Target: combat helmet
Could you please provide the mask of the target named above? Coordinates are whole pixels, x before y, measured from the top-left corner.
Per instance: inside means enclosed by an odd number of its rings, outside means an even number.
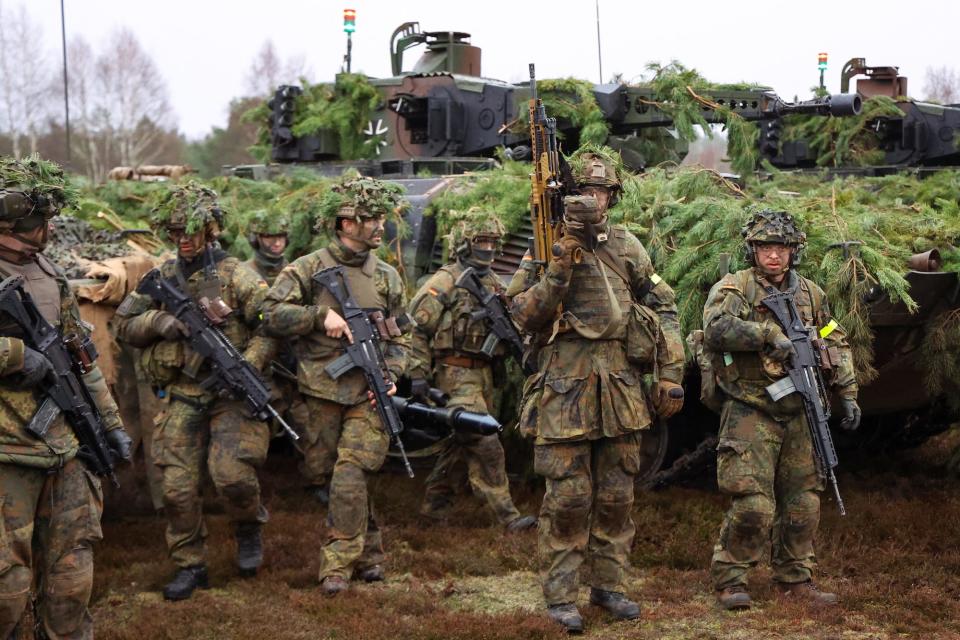
[[[315,231],[334,234],[339,220],[350,219],[358,221],[365,219],[381,217],[393,212],[399,212],[402,206],[402,187],[396,184],[361,176],[355,173],[346,175],[327,192],[322,200],[315,225]]]
[[[190,236],[206,229],[209,241],[215,239],[223,226],[225,213],[220,204],[217,192],[194,181],[190,181],[186,184],[178,186],[163,196],[158,204],[152,209],[151,224],[155,230],[184,233]]]
[[[248,226],[248,233],[251,236],[264,235],[285,235],[289,233],[289,222],[288,218],[285,214],[270,210],[262,209],[253,213],[249,219]]]
[[[785,211],[777,211],[770,209],[763,209],[755,212],[741,230],[741,234],[746,244],[745,252],[747,261],[752,265],[756,265],[755,244],[760,243],[774,243],[787,245],[795,248],[791,258],[790,266],[796,266],[800,261],[800,253],[806,246],[806,234],[800,230],[793,216]]]
[[[488,267],[496,254],[500,252],[502,239],[506,232],[505,227],[495,214],[478,206],[473,206],[465,212],[451,211],[449,216],[450,222],[449,231],[446,236],[449,254],[454,255],[480,268]],[[474,246],[474,242],[480,239],[488,239],[493,241],[495,246],[493,250],[480,250]]]
[[[622,161],[616,151],[606,146],[587,145],[577,150],[568,160],[574,178],[578,187],[592,186],[605,187],[611,190],[611,197],[607,207],[611,207],[617,202],[622,191]]]
[[[59,214],[62,209],[77,204],[77,191],[70,186],[61,168],[55,163],[41,159],[36,153],[26,158],[19,160],[9,157],[0,157],[0,233],[5,234],[29,231],[48,221],[52,217]]]

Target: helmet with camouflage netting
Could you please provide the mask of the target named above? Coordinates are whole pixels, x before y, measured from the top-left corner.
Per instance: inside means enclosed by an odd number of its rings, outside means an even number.
[[[62,170],[57,164],[41,159],[36,153],[28,157],[18,160],[11,157],[0,157],[0,233],[13,233],[29,231],[45,223],[52,217],[59,214],[62,209],[77,204],[77,191],[71,187]]]
[[[472,252],[472,246],[474,242],[481,240],[491,240],[495,246],[495,252],[500,250],[502,238],[506,232],[505,227],[495,214],[478,206],[473,206],[465,212],[451,211],[448,218],[450,221],[446,237],[449,254],[467,258]]]
[[[273,210],[262,209],[253,213],[250,217],[248,223],[248,234],[252,236],[259,235],[285,235],[289,233],[289,221],[287,216],[283,213]]]
[[[217,192],[194,181],[174,188],[162,197],[159,203],[152,209],[151,224],[155,229],[192,235],[205,230],[211,240],[218,236],[223,226],[225,213],[220,204]]]
[[[611,197],[608,206],[615,205],[622,190],[622,179],[624,171],[623,163],[619,153],[610,147],[589,144],[581,147],[567,159],[578,187],[603,187],[610,189]]]
[[[795,248],[791,261],[791,265],[799,264],[799,254],[805,248],[807,236],[798,226],[792,215],[785,211],[777,211],[770,209],[763,209],[754,212],[750,219],[741,229],[741,233],[746,243],[746,256],[749,263],[756,264],[754,244],[782,244]]]
[[[377,218],[399,212],[403,205],[402,197],[403,189],[397,184],[360,176],[354,172],[346,174],[325,194],[319,208],[315,228],[318,232],[324,231],[332,235],[336,230],[338,221],[347,219],[359,222],[364,219]]]

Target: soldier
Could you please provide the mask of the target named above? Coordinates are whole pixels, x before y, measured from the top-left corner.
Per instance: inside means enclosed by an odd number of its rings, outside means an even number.
[[[542,586],[550,617],[575,634],[584,629],[576,603],[580,565],[585,564],[585,581],[591,585],[590,601],[622,619],[636,619],[640,613],[639,605],[626,597],[624,578],[635,527],[630,515],[634,496],[634,475],[639,471],[641,432],[652,423],[641,382],[641,367],[659,379],[651,397],[660,417],[667,418],[681,409],[683,395],[669,392],[680,389],[683,359],[672,289],[655,274],[648,255],[637,238],[621,226],[610,226],[595,196],[571,196],[564,199],[567,233],[560,240],[541,280],[514,298],[514,317],[524,329],[534,334],[539,351],[539,372],[526,381],[519,425],[524,434],[535,437],[535,471],[546,478],[546,492],[540,513],[539,556]],[[600,190],[600,202],[613,199],[619,186],[613,166],[603,158],[590,155],[576,172],[581,179],[604,181],[604,185],[583,184]]]
[[[785,374],[784,365],[794,348],[761,301],[773,289],[794,291],[797,307],[807,326],[816,326],[829,345],[837,348],[840,361],[830,381],[842,400],[843,428],[856,429],[861,415],[856,400],[858,389],[843,329],[832,318],[823,290],[790,268],[797,265],[806,237],[787,212],[765,210],[755,213],[743,230],[750,269],[726,275],[711,289],[704,311],[704,347],[724,357],[716,377],[725,398],[719,436],[717,472],[719,488],[733,498],[712,557],[712,572],[719,603],[724,609],[747,609],[752,601],[746,589],[748,569],[756,565],[772,540],[773,579],[782,594],[823,605],[836,604],[837,595],[820,591],[810,579],[815,565],[813,540],[819,519],[820,498],[825,482],[815,466],[811,437],[799,398],[794,394],[773,403],[764,388]]]
[[[242,402],[220,396],[199,385],[210,373],[209,366],[185,343],[185,326],[148,296],[132,292],[116,311],[117,338],[143,350],[141,360],[153,386],[162,390],[169,403],[157,420],[154,447],[155,461],[163,469],[163,499],[167,525],[166,542],[177,571],[162,593],[167,600],[188,599],[197,587],[207,588],[206,545],[207,532],[202,515],[202,479],[206,467],[219,494],[226,498],[228,515],[235,526],[238,568],[242,576],[254,576],[263,559],[261,529],[269,516],[261,501],[257,470],[267,455],[269,433],[267,425],[252,418]],[[154,210],[152,223],[176,244],[178,257],[161,265],[161,275],[210,309],[207,315],[215,315],[220,329],[254,367],[263,370],[276,350],[272,340],[259,334],[260,308],[268,285],[252,270],[220,249],[216,241],[225,217],[216,192],[192,183],[174,188]]]
[[[413,394],[425,396],[431,378],[437,387],[451,396],[447,406],[459,406],[476,413],[493,413],[493,361],[507,355],[506,345],[498,345],[492,354],[483,353],[482,348],[490,332],[484,319],[470,316],[480,308],[477,299],[464,289],[454,287],[455,282],[468,266],[478,272],[484,287],[501,294],[504,286],[490,268],[504,232],[503,224],[493,215],[474,208],[455,223],[448,238],[448,246],[456,259],[444,266],[424,283],[410,305],[410,313],[416,322],[412,340],[411,363],[409,369]],[[456,488],[451,472],[461,458],[466,462],[470,483],[476,493],[483,498],[510,533],[535,527],[536,519],[532,516],[522,516],[514,505],[510,495],[503,448],[497,435],[481,435],[456,432],[445,440],[433,470],[425,484],[425,497],[420,513],[429,517],[441,517],[449,508]]]
[[[299,336],[298,380],[309,409],[310,422],[304,444],[306,465],[320,474],[332,468],[328,521],[328,539],[322,550],[319,576],[324,593],[333,595],[348,588],[352,575],[369,582],[384,580],[382,538],[371,507],[367,486],[368,477],[381,468],[390,443],[372,403],[362,371],[351,370],[335,381],[323,368],[343,353],[341,339],[353,339],[334,297],[311,278],[319,270],[343,265],[355,299],[361,308],[382,312],[390,329],[382,344],[389,371],[395,380],[405,371],[410,339],[400,331],[407,320],[405,287],[397,271],[374,254],[382,243],[385,216],[399,207],[399,187],[368,178],[345,178],[324,197],[316,229],[327,233],[335,239],[324,248],[297,259],[282,271],[268,294],[263,310],[267,330],[278,336]]]
[[[256,272],[271,286],[280,272],[288,263],[284,253],[288,245],[289,219],[285,214],[273,211],[259,210],[251,216],[248,228],[248,240],[255,253],[245,264]],[[302,435],[309,420],[308,409],[298,389],[296,380],[297,360],[295,351],[296,341],[288,338],[278,342],[276,358],[270,362],[269,371],[273,387],[272,399],[274,408]],[[301,472],[307,478],[310,492],[324,505],[328,502],[327,476],[321,475],[318,479],[305,464],[301,463]]]
[[[34,573],[38,576],[37,624],[48,638],[93,638],[93,623],[88,608],[93,582],[93,542],[101,539],[102,492],[99,480],[77,458],[79,443],[62,415],[56,418],[42,440],[24,430],[39,407],[52,365],[43,355],[23,342],[20,330],[6,314],[0,313],[0,507],[0,562],[0,638],[16,637],[16,628],[28,602]],[[80,319],[79,308],[62,271],[42,254],[50,235],[49,219],[74,201],[75,195],[68,187],[58,166],[33,156],[22,161],[0,158],[0,279],[23,275],[25,291],[30,294],[44,318],[64,334],[75,333],[86,338],[91,331]],[[116,406],[100,370],[95,366],[82,377],[101,413],[109,446],[124,460],[130,459],[130,440],[123,429]]]

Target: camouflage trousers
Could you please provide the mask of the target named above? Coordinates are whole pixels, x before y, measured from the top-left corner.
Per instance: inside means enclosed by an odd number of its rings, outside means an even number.
[[[425,495],[421,513],[428,515],[444,509],[450,505],[462,478],[456,469],[461,461],[466,464],[468,478],[474,493],[486,501],[501,523],[506,524],[520,516],[512,500],[505,468],[504,450],[498,436],[454,433],[444,442],[432,471],[425,483]],[[493,381],[491,367],[473,369],[450,365],[439,364],[435,373],[435,385],[450,396],[448,407],[462,407],[469,412],[492,413]]]
[[[159,510],[163,507],[162,470],[154,463],[153,438],[156,416],[162,411],[162,404],[141,368],[139,364],[139,351],[124,344],[117,359],[118,373],[116,382],[112,385],[111,392],[117,403],[126,430],[132,441],[131,448],[132,452],[142,445],[145,474],[150,499],[154,509]],[[121,470],[121,484],[125,485],[129,477],[135,478],[138,472],[132,464],[129,468]]]
[[[717,476],[720,490],[732,497],[732,504],[723,522],[712,560],[712,575],[717,589],[746,584],[748,570],[757,565],[770,547],[774,581],[794,583],[808,581],[815,567],[814,540],[820,513],[819,493],[824,486],[815,465],[810,434],[803,415],[799,415],[786,422],[778,422],[764,412],[736,400],[728,399],[723,406],[718,448]]]
[[[381,532],[378,526],[368,491],[368,480],[384,463],[389,446],[389,439],[382,427],[377,412],[366,400],[354,405],[345,405],[311,398],[311,418],[317,415],[315,409],[339,418],[333,471],[330,487],[327,538],[321,552],[319,579],[334,575],[349,580],[353,572],[362,570],[383,562],[384,558]]]
[[[629,565],[628,557],[635,531],[631,514],[634,498],[634,479],[640,464],[640,432],[594,440],[535,445],[535,472],[545,477],[546,488],[539,519],[539,560],[542,588],[547,605],[575,602],[578,594],[581,564],[584,569],[584,581],[590,586],[609,591],[624,592],[624,574]]]
[[[310,486],[328,486],[337,460],[337,448],[344,419],[344,405],[303,394],[308,419],[299,427],[301,438],[300,445],[303,452],[303,458],[300,464],[300,472]]]
[[[103,504],[100,482],[75,458],[53,471],[0,463],[0,608],[0,638],[9,638],[24,613],[35,573],[38,598],[38,622],[46,637],[53,638],[93,639],[93,622],[88,609],[93,583],[93,558],[92,543],[102,538],[100,519]]]
[[[233,400],[216,399],[209,403],[187,402],[174,397],[158,422],[154,442],[157,464],[163,469],[163,499],[167,521],[166,540],[171,558],[179,568],[205,563],[207,531],[202,517],[202,492],[205,466],[219,495],[226,499],[227,513],[233,523],[265,523],[269,515],[261,502],[257,469],[265,460],[269,442],[269,429],[266,424],[248,417],[242,404]]]
[[[275,389],[272,395],[271,403],[274,408],[294,430],[302,438],[305,434],[310,420],[307,404],[296,383],[276,376],[272,380]],[[280,424],[272,424],[272,437],[282,437],[284,432]]]

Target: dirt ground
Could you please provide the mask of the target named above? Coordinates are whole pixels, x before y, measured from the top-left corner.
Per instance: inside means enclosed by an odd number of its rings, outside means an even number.
[[[162,518],[136,507],[128,494],[119,496],[104,521],[105,540],[98,548],[93,610],[98,638],[295,639],[301,638],[398,639],[505,639],[558,638],[564,635],[545,618],[536,572],[536,532],[507,537],[473,497],[465,496],[450,524],[422,524],[416,516],[425,470],[413,482],[391,473],[378,476],[374,488],[389,558],[386,583],[358,586],[335,598],[321,596],[317,583],[318,550],[323,537],[324,510],[302,491],[292,459],[277,456],[263,473],[266,500],[271,511],[264,566],[256,579],[240,579],[233,567],[234,542],[223,513],[216,510],[208,517],[211,587],[183,603],[165,603],[159,591],[173,573],[165,553]],[[841,606],[819,611],[779,599],[772,591],[768,569],[757,570],[750,588],[758,604],[750,612],[726,613],[715,607],[707,567],[726,503],[706,477],[689,486],[638,495],[634,515],[637,527],[629,594],[643,604],[641,620],[618,623],[580,597],[589,637],[689,639],[750,638],[960,638],[960,481],[948,473],[944,465],[960,438],[955,430],[932,440],[919,449],[888,456],[848,456],[839,478],[849,515],[841,519],[831,498],[825,498],[819,539],[820,585],[841,594]],[[536,512],[543,489],[535,484],[515,490],[522,511]]]

